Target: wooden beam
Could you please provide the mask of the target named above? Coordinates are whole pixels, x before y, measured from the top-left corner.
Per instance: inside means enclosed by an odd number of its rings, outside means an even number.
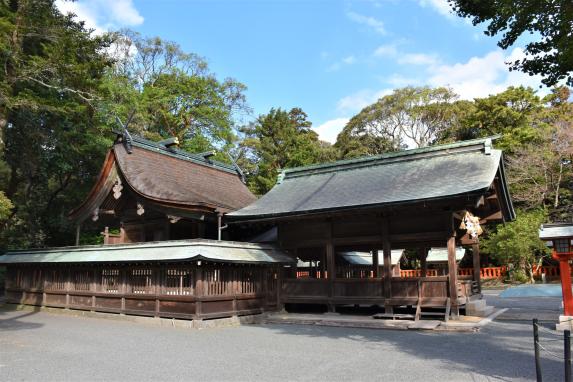
[[[384,295],[386,300],[391,299],[392,295],[392,290],[391,285],[392,285],[391,262],[391,246],[389,230],[389,222],[387,218],[383,218],[381,222],[382,244],[383,248],[384,268]],[[385,305],[385,313],[393,314],[393,307],[389,305]]]
[[[503,219],[503,215],[501,211],[499,209],[498,211],[493,213],[488,216],[484,217],[485,218],[480,219],[480,224],[486,224],[490,221],[502,221]]]
[[[437,231],[435,232],[421,232],[401,234],[393,234],[388,237],[391,242],[419,242],[437,240],[445,240],[448,236],[448,232],[444,231]]]
[[[479,242],[472,244],[473,269],[473,281],[477,283],[478,293],[481,293],[480,264],[480,255]]]

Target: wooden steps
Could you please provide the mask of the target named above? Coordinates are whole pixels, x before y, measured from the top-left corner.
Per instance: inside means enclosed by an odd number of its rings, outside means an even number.
[[[414,320],[415,316],[411,314],[406,314],[386,313],[379,313],[372,316],[375,319],[382,319],[403,320]]]

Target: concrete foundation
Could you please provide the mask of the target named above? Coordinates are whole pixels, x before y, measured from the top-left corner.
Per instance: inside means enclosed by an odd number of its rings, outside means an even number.
[[[466,315],[470,316],[481,317],[486,317],[492,314],[495,308],[488,306],[485,299],[481,299],[477,300],[469,301],[466,305]]]
[[[556,330],[559,331],[569,330],[573,332],[573,316],[569,316],[561,315],[559,317],[559,322],[556,326]]]

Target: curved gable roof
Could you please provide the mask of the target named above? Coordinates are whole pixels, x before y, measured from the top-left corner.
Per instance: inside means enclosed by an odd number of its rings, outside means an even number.
[[[505,185],[502,161],[502,151],[491,148],[491,139],[482,139],[451,144],[404,151],[357,159],[336,162],[328,164],[285,170],[274,188],[253,204],[226,215],[237,220],[257,219],[365,207],[371,207],[449,197],[488,190],[496,177]],[[507,194],[505,215],[508,220],[513,219],[513,209]]]
[[[188,210],[196,208],[202,211],[206,209],[225,213],[239,209],[253,202],[256,198],[242,181],[238,171],[231,166],[178,150],[172,150],[158,144],[138,138],[134,137],[130,154],[121,142],[116,143],[108,154],[103,168],[96,183],[83,203],[76,209],[70,213],[70,218],[81,221],[88,217],[101,203],[110,192],[118,176],[140,197],[154,203],[166,205],[173,209],[182,208]]]

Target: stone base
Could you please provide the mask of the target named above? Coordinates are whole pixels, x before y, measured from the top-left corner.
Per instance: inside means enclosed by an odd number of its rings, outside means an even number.
[[[561,315],[559,317],[559,322],[556,326],[556,330],[559,331],[569,330],[573,332],[573,316],[569,316]]]
[[[482,299],[478,300],[469,301],[465,306],[466,310],[466,315],[470,316],[481,317],[486,317],[493,313],[494,308],[490,306],[487,306],[486,300]]]

